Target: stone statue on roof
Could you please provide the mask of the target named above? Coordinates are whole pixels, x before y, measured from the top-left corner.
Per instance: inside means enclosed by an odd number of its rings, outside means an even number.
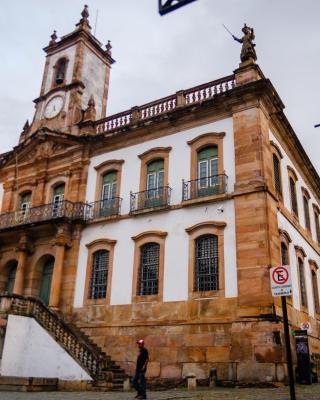
[[[244,25],[243,29],[242,27],[242,32],[245,33],[243,37],[239,39],[234,35],[232,35],[234,39],[235,40],[242,44],[241,54],[240,56],[241,62],[250,61],[248,60],[256,61],[257,59],[256,53],[254,47],[256,46],[253,42],[254,38],[255,40],[254,30],[255,29],[251,28],[245,24]]]

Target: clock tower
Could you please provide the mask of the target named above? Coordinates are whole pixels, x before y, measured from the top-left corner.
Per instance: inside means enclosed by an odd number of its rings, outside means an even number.
[[[44,49],[46,56],[46,60],[40,94],[38,98],[34,100],[36,109],[34,119],[24,138],[40,128],[45,127],[67,133],[78,134],[78,128],[77,124],[83,120],[85,110],[94,104],[96,119],[103,118],[106,114],[106,105],[108,93],[110,69],[114,61],[111,56],[111,45],[109,41],[104,50],[101,43],[92,34],[88,18],[89,14],[87,5],[85,6],[80,19],[74,31],[58,39],[56,31],[52,33],[50,42]]]

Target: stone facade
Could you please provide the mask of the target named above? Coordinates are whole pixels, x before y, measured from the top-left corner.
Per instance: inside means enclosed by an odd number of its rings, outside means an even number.
[[[308,268],[312,265],[319,286],[320,247],[316,224],[312,221],[312,231],[307,231],[300,203],[300,218],[292,213],[285,188],[289,185],[283,173],[287,166],[297,171],[297,182],[303,181],[315,210],[319,209],[320,180],[283,112],[284,107],[274,88],[254,62],[243,63],[232,75],[104,119],[109,77],[112,62],[110,45],[105,52],[92,35],[87,21],[81,20],[75,31],[46,47],[47,59],[40,97],[36,101],[36,116],[33,124],[24,131],[15,150],[0,156],[0,182],[3,186],[0,226],[0,286],[6,291],[11,265],[17,264],[13,293],[39,296],[44,264],[49,257],[55,259],[48,305],[79,327],[129,373],[134,371],[137,338],[143,337],[150,352],[149,378],[158,382],[181,382],[190,372],[205,383],[214,367],[219,381],[262,382],[286,380],[285,352],[280,302],[271,296],[269,267],[281,264],[281,244],[286,236],[294,280],[293,296],[288,301],[291,329],[299,329],[302,322],[310,322],[312,328],[309,338],[310,351],[316,358],[319,354],[319,294]],[[181,179],[197,180],[197,152],[209,145],[218,148],[218,174],[229,178],[228,187],[217,193],[186,198],[186,180],[180,193]],[[194,276],[195,240],[204,235],[215,235],[219,242],[219,289],[194,293]],[[148,161],[164,159],[164,185],[173,185],[171,201],[161,208],[151,207],[136,211],[131,200],[145,189]],[[159,288],[157,295],[137,296],[137,286],[141,246],[145,238],[160,245]],[[104,299],[88,299],[93,251],[104,249],[110,254],[109,278]],[[95,210],[101,199],[102,177],[108,171],[117,172],[117,198],[123,197],[122,208],[112,215],[97,214]],[[53,189],[64,184],[64,200],[73,207],[70,213],[64,210],[60,219],[53,212]],[[68,57],[66,81],[54,87],[50,85],[59,56]],[[64,93],[63,109],[53,118],[43,117],[43,111],[56,93]],[[301,280],[297,274],[297,254],[303,255],[308,305],[303,307],[300,300]],[[282,153],[282,196],[275,184],[274,154]],[[25,192],[32,193],[30,210],[21,214],[19,199]],[[30,219],[38,206],[38,220]]]

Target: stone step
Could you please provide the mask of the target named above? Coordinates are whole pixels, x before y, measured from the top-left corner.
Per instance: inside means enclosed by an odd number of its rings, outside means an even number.
[[[26,392],[54,391],[57,390],[58,384],[58,379],[50,378],[24,377],[26,378],[20,377],[0,376],[0,391]]]

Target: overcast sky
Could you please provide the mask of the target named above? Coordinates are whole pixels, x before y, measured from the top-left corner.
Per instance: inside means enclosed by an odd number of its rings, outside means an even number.
[[[111,39],[115,61],[112,69],[108,105],[108,115],[127,109],[196,85],[228,75],[238,66],[241,46],[233,40],[223,28],[222,22],[239,37],[244,22],[255,28],[258,62],[266,77],[270,78],[286,106],[285,113],[319,173],[320,167],[320,128],[314,129],[314,123],[320,123],[320,84],[319,79],[320,65],[320,0],[199,0],[161,18],[158,13],[158,0],[2,0],[0,19],[0,47],[1,51],[0,82],[0,153],[10,150],[16,144],[23,125],[27,119],[32,120],[34,109],[33,101],[39,94],[45,58],[42,48],[47,45],[53,30],[60,36],[71,32],[78,21],[85,2],[89,5],[91,26],[95,26],[96,14],[98,9],[98,19],[96,35],[104,44]]]

